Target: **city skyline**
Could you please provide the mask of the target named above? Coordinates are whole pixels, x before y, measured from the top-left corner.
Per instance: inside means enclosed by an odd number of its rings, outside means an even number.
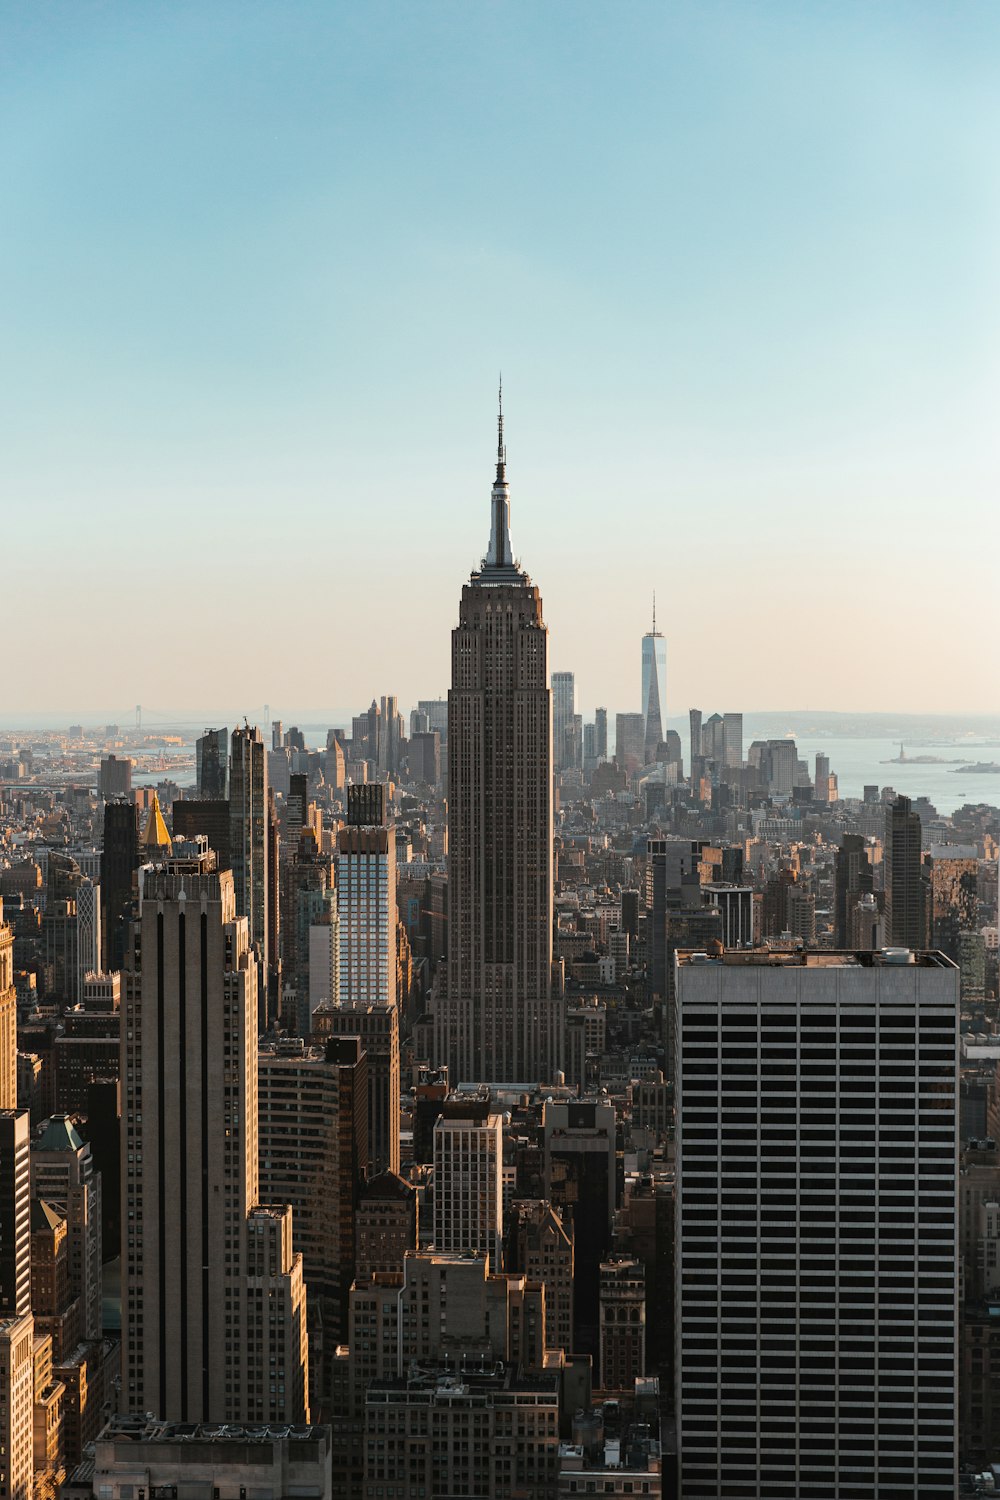
[[[753,13],[723,6],[583,10],[483,10],[297,7],[150,5],[135,14],[62,5],[6,13],[3,165],[11,214],[0,261],[7,280],[3,488],[11,618],[47,598],[32,640],[46,673],[26,655],[9,663],[8,704],[27,716],[73,700],[78,666],[60,645],[106,571],[124,619],[149,608],[146,560],[169,569],[180,595],[197,586],[201,557],[224,555],[250,596],[266,598],[275,566],[296,571],[296,633],[318,632],[366,610],[363,572],[338,563],[366,545],[373,515],[384,532],[382,584],[401,610],[367,611],[365,635],[334,661],[334,701],[353,702],[390,656],[403,701],[446,682],[452,580],[477,560],[479,485],[498,365],[506,369],[510,467],[522,504],[517,541],[545,592],[554,670],[576,671],[583,700],[639,707],[634,651],[656,589],[677,705],[743,698],[746,672],[724,641],[727,621],[744,619],[783,645],[783,683],[770,673],[759,706],[780,709],[795,681],[830,708],[986,712],[992,707],[980,648],[954,653],[934,620],[961,616],[971,642],[989,639],[996,450],[997,202],[988,145],[1000,124],[992,74],[1000,20],[987,6],[808,10],[784,2]],[[111,702],[149,695],[169,704],[201,701],[212,678],[197,649],[206,604],[145,637],[142,668],[113,652],[103,672]],[[286,649],[286,631],[261,631],[230,683],[235,698],[313,701],[312,664]],[[499,75],[509,108],[481,109],[481,78]],[[806,588],[815,629],[787,630]],[[706,576],[728,609],[704,610]],[[841,608],[845,579],[866,609]]]

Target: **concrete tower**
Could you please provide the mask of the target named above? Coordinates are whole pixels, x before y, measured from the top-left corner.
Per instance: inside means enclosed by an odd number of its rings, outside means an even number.
[[[513,557],[509,532],[509,503],[501,406],[496,474],[491,497],[491,534],[487,554],[462,591],[458,625],[452,635],[452,684],[449,696],[449,944],[445,990],[435,1001],[435,1048],[439,1062],[448,1062],[452,1080],[549,1081],[561,1065],[562,1005],[552,994],[552,751],[547,632],[540,593]]]

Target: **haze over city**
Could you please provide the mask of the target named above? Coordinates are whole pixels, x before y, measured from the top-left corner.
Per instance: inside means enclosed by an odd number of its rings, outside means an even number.
[[[580,703],[631,707],[639,690],[633,642],[648,625],[653,590],[668,649],[668,714],[709,699],[746,707],[984,713],[997,709],[986,645],[995,637],[998,348],[997,9],[991,5],[338,6],[11,4],[2,17],[0,168],[4,180],[2,442],[4,616],[10,630],[30,620],[30,650],[8,653],[4,712],[20,717],[147,700],[190,714],[217,699],[217,649],[226,649],[226,702],[358,705],[379,681],[409,703],[444,691],[455,584],[483,556],[498,369],[504,370],[513,548],[544,592],[554,668],[576,670]],[[101,625],[100,678],[82,680],[79,642]]]

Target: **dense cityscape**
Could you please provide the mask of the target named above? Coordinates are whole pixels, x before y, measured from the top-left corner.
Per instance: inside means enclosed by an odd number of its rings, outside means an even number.
[[[687,737],[673,730],[668,645],[655,617],[635,648],[635,712],[579,712],[573,672],[551,671],[542,593],[513,554],[502,410],[484,556],[459,592],[449,691],[410,709],[384,694],[316,745],[280,721],[186,730],[80,724],[0,738],[0,1415],[4,1498],[153,1500],[153,1496],[549,1500],[581,1495],[936,1498],[993,1490],[1000,1467],[1000,1139],[997,881],[1000,811],[975,802],[948,813],[874,783],[859,797],[840,796],[834,752],[807,763],[790,737],[745,742],[742,712],[689,710]]]

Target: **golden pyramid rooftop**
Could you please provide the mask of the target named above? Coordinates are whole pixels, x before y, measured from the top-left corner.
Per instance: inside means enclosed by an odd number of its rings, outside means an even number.
[[[141,847],[145,849],[172,849],[172,842],[163,817],[157,795],[155,792],[145,827],[140,841]]]

